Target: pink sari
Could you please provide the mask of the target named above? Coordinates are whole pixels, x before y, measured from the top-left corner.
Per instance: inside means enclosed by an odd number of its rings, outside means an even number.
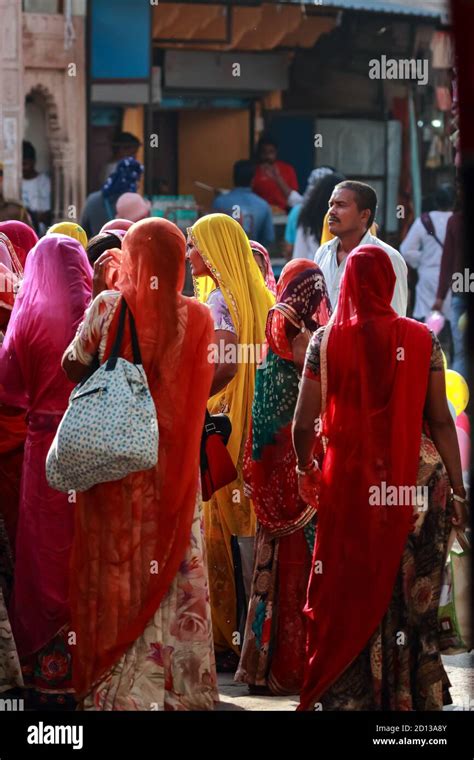
[[[10,613],[12,627],[20,658],[40,651],[69,620],[68,597],[69,557],[73,536],[74,506],[68,502],[68,496],[50,489],[45,478],[45,459],[73,387],[61,369],[61,358],[82,318],[91,296],[92,271],[85,252],[78,242],[68,237],[57,235],[41,239],[27,257],[23,285],[16,299],[0,354],[0,403],[26,409],[28,430],[25,446],[20,495],[19,516],[16,541],[16,561],[13,594]]]

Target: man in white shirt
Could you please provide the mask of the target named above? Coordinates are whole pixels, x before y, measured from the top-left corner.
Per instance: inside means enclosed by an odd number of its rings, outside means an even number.
[[[23,141],[23,165],[22,198],[23,205],[28,209],[32,218],[36,231],[40,235],[44,235],[51,222],[51,183],[50,179],[46,174],[37,172],[35,167],[36,161],[36,152],[34,147],[29,141]]]
[[[328,220],[329,230],[335,237],[320,247],[315,256],[315,263],[319,265],[324,275],[333,310],[337,304],[341,280],[345,267],[347,258],[353,249],[361,245],[374,245],[383,249],[389,255],[396,277],[394,293],[391,305],[400,316],[406,316],[408,292],[406,263],[398,251],[371,234],[369,230],[374,222],[377,204],[377,196],[375,190],[369,185],[361,182],[346,180],[336,186],[329,201],[329,216]]]
[[[454,203],[454,190],[451,185],[446,184],[439,187],[435,195],[436,210],[425,213],[414,221],[400,247],[400,251],[408,265],[417,270],[418,280],[416,287],[413,317],[419,320],[425,320],[431,312],[436,296],[438,285],[442,255],[448,220],[452,214],[452,207]],[[443,313],[449,320],[451,308],[450,299],[446,299],[443,305]]]

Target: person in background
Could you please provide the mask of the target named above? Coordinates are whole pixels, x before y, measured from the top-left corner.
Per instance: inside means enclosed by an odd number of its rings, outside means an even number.
[[[116,214],[116,202],[121,195],[128,192],[135,193],[141,176],[143,172],[143,166],[132,157],[128,157],[120,160],[116,168],[108,178],[100,190],[92,193],[87,197],[81,217],[80,223],[86,232],[89,238],[95,236],[108,221],[113,220]]]
[[[313,260],[316,252],[321,244],[325,219],[328,212],[329,201],[336,185],[344,180],[344,175],[333,172],[319,178],[312,187],[302,203],[298,218],[295,242],[291,258],[305,258]]]
[[[112,161],[108,162],[104,168],[102,174],[102,181],[106,182],[107,178],[116,170],[119,162],[124,158],[131,157],[136,158],[138,151],[142,144],[138,138],[131,133],[127,132],[122,132],[112,141]]]
[[[458,210],[452,214],[447,224],[446,233],[442,255],[436,297],[432,307],[432,311],[441,311],[451,288],[454,284],[453,275],[457,274],[464,275],[464,228],[462,211]],[[458,372],[466,379],[467,367],[465,351],[464,338],[459,326],[460,317],[467,311],[466,293],[457,291],[453,288],[452,294],[450,319],[453,342],[454,355],[452,365],[452,369]]]
[[[64,235],[78,241],[86,251],[87,248],[88,240],[85,230],[77,223],[64,221],[65,222],[59,222],[49,228],[46,235],[57,234]]]
[[[261,272],[268,290],[274,295],[276,295],[276,282],[268,250],[258,242],[253,240],[249,240],[250,246],[255,260]]]
[[[150,216],[151,207],[151,203],[149,200],[145,199],[137,192],[126,192],[119,197],[116,203],[116,219],[126,219],[134,223]]]
[[[284,234],[284,254],[287,259],[291,259],[296,237],[298,225],[298,219],[303,203],[308,197],[314,187],[321,178],[335,172],[334,168],[327,166],[321,166],[311,171],[308,177],[306,188],[303,195],[302,201],[293,206],[289,212]],[[341,181],[346,177],[341,176]]]
[[[255,174],[255,167],[253,163],[247,160],[241,160],[234,163],[233,172],[234,189],[227,193],[219,195],[214,199],[212,206],[213,211],[227,214],[239,222],[250,239],[255,239],[263,245],[267,246],[274,242],[275,236],[271,209],[268,203],[252,190],[252,184]]]
[[[28,255],[22,284],[16,299],[0,353],[0,403],[25,409],[27,413],[27,434],[24,453],[16,544],[13,593],[9,612],[13,631],[32,707],[75,707],[71,680],[71,651],[68,640],[69,606],[69,561],[74,529],[74,511],[67,494],[50,489],[46,479],[45,460],[73,388],[61,369],[61,358],[82,319],[91,296],[92,272],[85,251],[78,241],[62,235],[47,235],[40,240]]]
[[[414,221],[400,247],[400,251],[408,266],[416,270],[418,274],[418,281],[416,285],[413,318],[423,321],[430,315],[437,290],[443,249],[448,221],[452,214],[452,209],[454,201],[454,189],[450,184],[440,185],[434,196],[435,210],[424,213]],[[450,303],[445,301],[444,308],[445,317],[449,319],[450,313]]]
[[[399,252],[375,236],[369,231],[375,219],[377,204],[377,196],[375,190],[369,185],[361,182],[346,180],[335,186],[329,202],[329,230],[335,237],[320,247],[315,256],[315,261],[322,269],[328,290],[332,308],[336,310],[341,280],[345,267],[347,258],[353,249],[361,245],[373,245],[382,248],[389,256],[396,275],[396,281],[392,305],[395,310],[402,316],[406,315],[408,293],[407,274],[407,266]]]
[[[455,425],[448,407],[441,349],[437,339],[424,324],[398,315],[391,306],[396,279],[391,259],[380,247],[363,244],[348,256],[335,317],[312,336],[307,353],[293,427],[293,438],[298,465],[300,495],[317,508],[317,536],[305,610],[308,622],[305,674],[299,710],[350,711],[360,710],[401,711],[441,710],[449,702],[449,682],[441,659],[437,620],[443,570],[451,528],[466,529],[468,512]],[[321,470],[314,459],[315,419],[326,446]]]
[[[3,163],[0,161],[0,223],[9,220],[18,220],[32,226],[32,220],[27,210],[20,202],[9,199],[5,199],[3,191],[3,175],[4,177]]]
[[[277,143],[269,136],[263,134],[257,145],[256,154],[258,164],[252,184],[253,191],[272,206],[284,211],[301,202],[302,197],[298,190],[298,182],[295,170],[290,164],[277,159]]]
[[[33,145],[28,141],[23,141],[23,165],[22,198],[23,205],[27,208],[32,220],[37,233],[41,236],[45,233],[47,228],[51,222],[51,182],[49,177],[44,173],[38,173],[35,168],[36,160],[36,151]]]

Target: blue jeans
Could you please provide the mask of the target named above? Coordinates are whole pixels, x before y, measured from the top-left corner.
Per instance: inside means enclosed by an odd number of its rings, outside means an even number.
[[[461,316],[467,310],[467,306],[464,294],[457,294],[453,293],[451,308],[451,327],[452,333],[454,354],[452,368],[463,376],[467,380],[466,374],[467,370],[465,351],[464,337],[463,333],[459,330],[458,323]]]

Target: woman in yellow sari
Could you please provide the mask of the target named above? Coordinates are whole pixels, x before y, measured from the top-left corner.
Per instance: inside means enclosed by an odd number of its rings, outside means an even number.
[[[214,640],[219,669],[230,669],[238,660],[231,653],[239,654],[239,643],[237,616],[237,601],[231,545],[231,536],[250,537],[255,534],[255,516],[251,502],[243,493],[242,464],[254,392],[256,367],[265,338],[265,328],[268,311],[274,302],[274,297],[267,289],[244,230],[235,220],[225,214],[211,214],[200,219],[188,231],[187,255],[191,264],[196,297],[210,307],[214,321],[214,347],[210,347],[210,359],[217,364],[208,407],[210,414],[226,413],[232,422],[232,433],[227,446],[238,473],[237,479],[214,494],[210,501],[204,504],[205,524]]]

